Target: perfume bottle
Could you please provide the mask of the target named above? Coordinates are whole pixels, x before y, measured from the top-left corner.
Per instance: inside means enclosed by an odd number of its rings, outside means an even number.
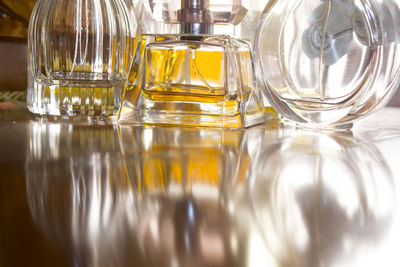
[[[269,2],[265,9],[257,29],[255,44],[256,59],[258,62],[260,83],[272,106],[283,116],[300,124],[311,126],[332,126],[346,128],[351,127],[352,122],[373,112],[385,105],[398,87],[400,79],[400,33],[398,29],[400,15],[398,2],[389,0],[382,1],[370,0],[365,1],[353,0],[328,0],[274,1]]]
[[[119,114],[119,122],[127,123],[166,124],[239,128],[261,123],[267,119],[262,96],[255,78],[252,49],[249,40],[232,37],[235,28],[243,19],[248,11],[240,1],[230,1],[222,3],[210,0],[179,0],[157,1],[150,0],[142,2],[143,12],[139,21],[139,34],[135,41],[135,53],[131,70]]]
[[[29,85],[28,89],[27,106],[31,112],[40,114],[61,115],[74,116],[72,115],[105,116],[115,114],[118,108],[131,61],[132,55],[131,47],[133,30],[128,18],[127,8],[122,0],[38,0],[31,16],[28,40],[29,54],[28,72]]]

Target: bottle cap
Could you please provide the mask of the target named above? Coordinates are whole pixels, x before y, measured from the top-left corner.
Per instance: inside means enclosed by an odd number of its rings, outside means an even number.
[[[225,0],[144,0],[141,2],[136,3],[134,8],[137,10],[143,10],[138,18],[140,25],[140,33],[159,34],[223,34],[250,39],[254,36],[256,25],[263,8],[261,1]]]

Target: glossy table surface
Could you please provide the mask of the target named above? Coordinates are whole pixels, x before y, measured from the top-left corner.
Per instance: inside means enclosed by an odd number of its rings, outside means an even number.
[[[320,131],[300,129],[276,120],[244,130],[197,129],[170,127],[143,127],[79,120],[44,118],[30,114],[26,110],[0,111],[0,266],[174,266],[192,267],[200,266],[343,267],[347,266],[374,267],[400,267],[399,241],[400,235],[399,207],[400,201],[400,109],[386,108],[371,117],[357,123],[351,131]]]

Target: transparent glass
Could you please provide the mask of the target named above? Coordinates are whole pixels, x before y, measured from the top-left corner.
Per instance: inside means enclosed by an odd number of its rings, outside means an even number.
[[[208,22],[227,23],[231,23],[235,24],[241,21],[250,5],[249,1],[235,0],[161,0],[150,0],[146,1],[143,1],[145,6],[150,12],[151,16],[156,20],[171,23],[178,23],[182,22],[184,16],[186,20],[195,20],[199,15],[202,19],[207,18]],[[201,9],[203,12],[197,12],[195,17],[193,12],[192,14],[190,9]],[[212,16],[205,16],[199,13],[208,13]],[[204,12],[206,8],[207,12]]]
[[[105,116],[115,114],[118,108],[131,61],[131,46],[133,30],[128,18],[127,8],[121,0],[38,0],[32,14],[29,29],[28,43],[29,49],[29,61],[28,65],[29,83],[27,104],[30,111],[34,113],[56,115],[71,115]]]
[[[144,123],[237,128],[246,127],[266,121],[269,114],[275,116],[274,110],[270,109],[258,86],[255,76],[251,43],[255,33],[256,23],[261,12],[259,1],[250,2],[239,0],[228,1],[210,0],[132,0],[129,6],[138,19],[138,28],[135,43],[135,55],[119,115],[119,121],[125,123]]]
[[[265,1],[259,0],[160,0],[125,0],[127,6],[130,11],[136,18],[138,35],[143,34],[179,34],[181,31],[181,22],[195,21],[200,19],[204,22],[209,22],[212,34],[224,35],[228,35],[247,40],[253,43],[257,24],[260,18],[265,5]],[[186,10],[185,12],[179,11],[183,7],[192,5],[197,1],[206,11],[202,10],[203,15],[198,17],[190,15],[190,11]],[[182,15],[187,14],[187,16]]]
[[[204,35],[177,34],[173,35],[142,35],[136,39],[136,50],[127,88],[124,97],[119,116],[119,122],[134,122],[174,124],[236,128],[245,127],[265,121],[266,116],[261,93],[255,81],[251,48],[247,42],[222,35]]]
[[[299,123],[317,126],[346,124],[365,116],[383,106],[398,87],[400,70],[399,37],[400,33],[397,29],[400,22],[398,2],[389,0],[382,1],[336,0],[321,1],[317,0],[288,0],[286,1],[270,1],[264,11],[257,30],[255,44],[256,58],[259,63],[259,78],[271,105],[285,117]]]

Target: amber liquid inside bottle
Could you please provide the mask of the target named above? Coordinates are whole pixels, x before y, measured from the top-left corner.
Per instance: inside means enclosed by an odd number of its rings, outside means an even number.
[[[129,85],[125,92],[119,118],[123,121],[139,121],[151,123],[177,124],[196,126],[217,126],[237,128],[253,120],[264,120],[264,108],[261,103],[262,97],[256,89],[250,46],[245,42],[222,35],[172,35],[142,35],[135,40],[135,55],[129,78]],[[245,116],[248,121],[244,121]]]
[[[227,94],[225,86],[225,57],[223,48],[218,46],[210,47],[184,43],[173,43],[162,47],[150,45],[146,52],[146,82],[143,90],[145,95],[154,100],[165,101],[218,102],[224,99]]]

